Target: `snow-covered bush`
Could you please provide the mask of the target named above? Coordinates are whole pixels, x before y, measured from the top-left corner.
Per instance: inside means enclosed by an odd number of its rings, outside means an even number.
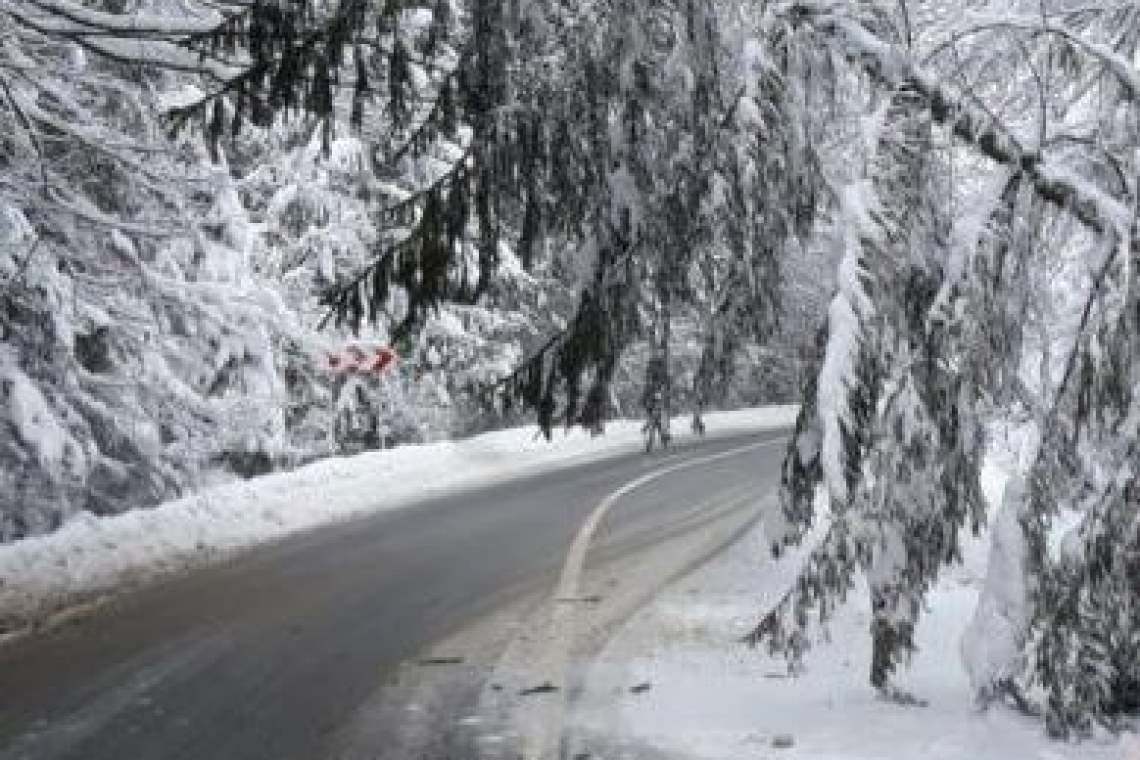
[[[161,65],[177,53],[166,36],[212,25],[209,8],[194,17],[156,2],[106,14],[96,7],[68,18],[18,3],[0,3],[0,77],[8,88],[0,102],[0,279],[0,542],[52,530],[81,509],[100,514],[147,506],[219,478],[244,477],[338,453],[437,437],[464,427],[476,404],[463,401],[468,386],[504,371],[534,330],[521,306],[542,297],[544,286],[505,275],[497,285],[504,297],[439,313],[422,336],[403,341],[398,372],[388,381],[366,386],[345,382],[324,369],[324,358],[357,338],[342,329],[322,329],[321,292],[365,266],[377,241],[376,206],[385,199],[361,135],[328,139],[309,123],[277,123],[213,143],[192,131],[167,136],[166,111],[202,97],[205,80]],[[123,22],[159,32],[130,49],[148,66],[123,65],[105,56]],[[61,24],[79,30],[78,43],[48,33]],[[365,326],[359,339],[389,342],[387,332]]]

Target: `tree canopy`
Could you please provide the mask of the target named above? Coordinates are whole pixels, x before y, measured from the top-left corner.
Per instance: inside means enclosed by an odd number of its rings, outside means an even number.
[[[690,393],[697,410],[710,401],[745,342],[769,339],[780,325],[784,277],[804,250],[826,244],[840,265],[786,464],[781,516],[767,527],[776,551],[801,542],[821,520],[827,526],[796,583],[750,638],[797,661],[810,645],[812,630],[865,574],[874,608],[872,684],[883,689],[909,652],[925,592],[961,553],[963,529],[978,530],[988,517],[978,478],[996,425],[1016,426],[1030,439],[1021,489],[1011,488],[1005,503],[1022,528],[1024,625],[1016,634],[1020,657],[978,693],[1040,703],[1052,732],[1084,731],[1140,704],[1138,467],[1140,430],[1140,237],[1137,176],[1140,10],[1132,5],[1000,0],[979,3],[797,0],[748,3],[729,0],[382,0],[209,2],[175,17],[158,4],[129,12],[63,0],[0,0],[3,34],[19,43],[0,52],[3,196],[37,213],[104,221],[99,211],[75,200],[74,183],[100,179],[58,159],[64,134],[105,172],[123,173],[135,193],[152,193],[173,220],[187,211],[166,189],[178,159],[145,160],[159,136],[109,143],[90,132],[130,117],[100,106],[99,77],[66,101],[58,97],[76,54],[95,55],[144,79],[157,70],[194,80],[196,92],[165,112],[168,131],[198,130],[216,160],[248,130],[300,122],[329,152],[337,134],[349,129],[366,145],[370,180],[359,190],[375,229],[366,261],[324,283],[322,301],[333,326],[385,325],[397,340],[417,332],[444,304],[482,304],[503,287],[505,262],[563,283],[574,295],[568,318],[484,388],[488,403],[501,412],[522,404],[548,435],[555,423],[601,429],[619,360],[636,342],[650,346],[645,369],[667,363],[672,328],[679,320],[695,326],[702,352]],[[32,78],[27,52],[48,45],[47,75]],[[137,236],[152,232],[166,217],[114,224]],[[1054,535],[1069,511],[1080,515],[1061,553]]]

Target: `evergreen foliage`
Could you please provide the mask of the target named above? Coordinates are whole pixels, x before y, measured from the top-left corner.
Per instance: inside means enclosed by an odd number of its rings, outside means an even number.
[[[214,147],[195,133],[168,137],[163,114],[201,99],[216,60],[190,55],[175,40],[214,26],[157,2],[128,10],[107,11],[64,4],[0,4],[5,46],[0,49],[0,78],[10,87],[0,99],[2,178],[0,182],[0,392],[0,542],[54,530],[78,510],[107,514],[154,504],[220,478],[251,475],[370,445],[391,445],[465,431],[473,414],[470,386],[507,371],[521,341],[549,324],[536,305],[556,291],[556,283],[506,266],[495,283],[495,306],[446,309],[426,320],[417,339],[407,341],[400,364],[381,386],[325,371],[324,356],[353,338],[341,330],[315,331],[323,310],[314,295],[366,264],[377,237],[371,217],[382,183],[373,173],[366,138],[344,129],[325,145],[321,121],[301,118],[226,133]],[[107,52],[126,51],[140,58],[132,66]],[[362,340],[389,341],[383,330],[365,331]],[[349,113],[347,94],[337,108]]]
[[[979,480],[991,425],[1017,425],[1030,441],[1022,495],[1012,499],[1026,561],[1017,585],[1026,612],[1010,677],[975,685],[985,699],[1008,693],[1062,736],[1138,709],[1140,503],[1140,212],[1136,142],[1140,13],[1129,4],[1098,6],[995,0],[960,14],[941,2],[657,0],[590,2],[475,0],[210,3],[192,17],[112,13],[61,0],[0,0],[2,31],[22,44],[0,48],[0,75],[6,280],[37,282],[4,293],[5,398],[19,410],[66,407],[67,431],[39,442],[0,440],[8,456],[50,460],[63,476],[50,498],[66,502],[92,470],[158,491],[183,477],[174,467],[126,479],[145,441],[182,438],[162,430],[121,441],[115,425],[93,425],[111,390],[91,391],[126,357],[151,356],[146,329],[106,330],[131,316],[85,314],[85,330],[57,341],[53,318],[78,288],[108,287],[114,258],[73,256],[98,228],[123,235],[94,241],[166,301],[175,345],[217,344],[218,366],[196,383],[210,399],[256,383],[285,339],[265,328],[277,312],[250,308],[233,324],[197,333],[173,327],[179,316],[224,299],[210,285],[227,249],[249,251],[235,216],[233,176],[211,173],[184,140],[180,152],[158,152],[159,137],[129,100],[102,89],[109,77],[191,77],[200,87],[165,115],[170,132],[196,127],[218,166],[239,155],[249,130],[295,130],[332,159],[348,133],[368,169],[348,184],[369,229],[315,276],[332,329],[381,332],[409,348],[416,340],[461,343],[441,322],[490,307],[546,314],[512,362],[465,378],[500,413],[532,409],[547,436],[556,423],[602,429],[625,358],[637,355],[645,388],[672,403],[677,333],[698,337],[689,401],[697,411],[715,401],[746,345],[778,335],[791,261],[828,242],[841,261],[784,470],[782,512],[769,528],[775,552],[802,541],[819,520],[827,524],[797,581],[749,638],[798,663],[813,634],[864,573],[871,597],[872,685],[890,693],[892,674],[911,652],[924,596],[986,518]],[[191,245],[143,244],[156,227],[206,217]],[[370,398],[345,382],[345,424],[376,446],[380,428],[355,426],[353,406]],[[300,206],[300,239],[328,233],[323,206]],[[517,291],[553,281],[571,295],[562,310]],[[34,50],[49,84],[31,82],[18,51]],[[76,49],[101,60],[71,86]],[[206,403],[195,432],[234,407]],[[84,389],[63,403],[40,394],[40,387]],[[311,406],[324,392],[289,369]],[[164,396],[139,404],[155,420],[172,401]],[[244,426],[265,431],[283,423],[270,414]],[[46,243],[55,267],[28,266]]]
[[[800,542],[817,519],[828,525],[794,586],[748,637],[797,663],[810,644],[812,630],[853,587],[856,574],[867,575],[873,612],[871,684],[892,694],[889,675],[913,648],[913,630],[925,595],[943,567],[960,559],[962,527],[978,528],[985,516],[979,483],[989,424],[1010,420],[1035,432],[1026,499],[1018,507],[1026,558],[1022,603],[1029,612],[1015,647],[1024,655],[1013,679],[977,684],[982,697],[1010,694],[1022,709],[1043,709],[1049,730],[1060,737],[1135,710],[1135,566],[1137,405],[1135,220],[1131,140],[1117,131],[1135,108],[1131,61],[1133,14],[1091,10],[1038,18],[1007,7],[993,20],[944,29],[949,43],[933,43],[932,68],[924,70],[909,53],[913,19],[868,2],[850,11],[804,3],[800,20],[891,94],[875,123],[876,142],[868,157],[870,183],[848,196],[846,255],[832,307],[817,386],[809,388],[785,467],[782,523],[773,527],[774,550]],[[995,76],[974,37],[998,37],[1012,34],[1025,57],[1005,71],[1001,94],[1025,81],[1042,97],[1037,148],[1026,148],[979,95]],[[932,126],[998,165],[980,226],[945,216],[957,192],[933,142]],[[1066,552],[1054,551],[1059,514],[1079,515]],[[952,50],[960,82],[939,75],[939,56]],[[1090,120],[1104,131],[1094,146],[1073,134]],[[1066,72],[1045,83],[1036,63],[1042,59]],[[1113,50],[1096,40],[1108,33],[1118,42]],[[1088,65],[1105,67],[1088,79],[1081,78]]]
[[[667,354],[671,324],[678,318],[701,320],[705,344],[693,394],[697,408],[707,404],[730,373],[741,346],[770,337],[778,322],[781,259],[792,240],[809,232],[820,187],[814,167],[813,128],[788,107],[789,71],[808,64],[788,35],[766,52],[759,71],[724,73],[733,65],[720,31],[717,10],[709,0],[656,4],[632,2],[574,7],[542,2],[509,9],[497,0],[479,0],[456,14],[442,1],[431,14],[432,21],[409,32],[401,3],[383,4],[372,36],[363,36],[365,4],[347,1],[318,12],[304,3],[237,10],[210,30],[186,38],[191,50],[245,52],[246,65],[209,94],[170,113],[175,125],[200,122],[211,145],[248,119],[253,125],[300,110],[321,121],[325,145],[336,127],[338,88],[345,90],[350,123],[367,134],[373,122],[389,126],[373,150],[373,171],[380,177],[404,176],[409,163],[434,158],[423,182],[382,203],[375,216],[381,233],[371,260],[349,279],[332,283],[323,297],[333,322],[358,330],[365,323],[391,322],[397,340],[415,331],[443,303],[475,304],[488,293],[504,245],[516,249],[525,268],[564,267],[570,250],[580,304],[565,329],[544,343],[496,387],[494,405],[504,411],[520,403],[537,411],[540,425],[548,435],[555,420],[599,429],[609,402],[616,358],[636,340],[647,340]],[[413,84],[408,56],[418,49],[423,75]],[[335,50],[353,49],[354,69]]]

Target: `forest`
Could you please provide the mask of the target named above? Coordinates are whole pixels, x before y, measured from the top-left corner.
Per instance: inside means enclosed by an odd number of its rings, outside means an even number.
[[[646,388],[660,387],[667,411],[691,413],[774,401],[802,404],[784,462],[780,509],[765,524],[775,556],[812,539],[804,569],[775,608],[759,610],[750,642],[797,663],[861,576],[871,593],[871,686],[903,701],[891,678],[910,656],[927,593],[973,532],[998,524],[975,634],[993,642],[967,664],[978,698],[1038,715],[1051,736],[1083,735],[1140,711],[1140,3],[1043,0],[0,0],[0,542],[52,532],[78,511],[104,515],[152,505],[218,481],[294,467],[323,457],[463,434],[533,420],[547,437],[577,425],[602,434],[607,420],[644,414]],[[1017,441],[1018,470],[996,509],[983,499],[979,474],[996,439]],[[331,372],[328,359],[351,346],[391,346],[397,361],[383,376]]]

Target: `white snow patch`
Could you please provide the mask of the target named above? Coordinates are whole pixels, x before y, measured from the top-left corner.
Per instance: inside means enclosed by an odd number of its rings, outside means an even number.
[[[0,352],[0,423],[6,420],[11,424],[19,441],[31,451],[45,469],[56,472],[82,470],[85,465],[81,454],[82,449],[57,419],[49,403],[36,386],[20,369],[15,359],[14,352],[5,346]],[[0,571],[0,580],[5,575]]]
[[[784,662],[739,642],[793,578],[797,562],[794,555],[773,563],[762,528],[757,529],[709,564],[673,585],[629,621],[585,672],[584,688],[571,717],[571,752],[587,752],[593,757],[657,757],[732,760],[743,758],[785,758],[789,760],[1008,760],[1135,760],[1140,740],[1134,735],[1101,736],[1079,743],[1057,743],[1046,738],[1042,723],[999,706],[979,713],[969,679],[958,656],[959,644],[977,604],[987,556],[988,537],[967,540],[964,565],[946,572],[931,593],[917,631],[919,653],[898,680],[899,686],[930,703],[925,707],[907,707],[878,699],[867,682],[870,662],[869,605],[865,584],[860,583],[830,623],[827,641],[821,636],[805,659],[806,672],[788,679]],[[1001,497],[1011,470],[1006,461],[992,461],[984,470],[984,489],[992,504]],[[651,688],[633,694],[631,686],[648,683]]]
[[[57,532],[0,546],[0,624],[10,627],[29,624],[65,606],[163,573],[203,564],[241,549],[332,522],[411,505],[426,498],[602,458],[635,452],[643,446],[640,421],[610,422],[604,436],[592,437],[579,429],[556,434],[552,442],[545,441],[532,426],[489,433],[465,440],[436,442],[323,460],[295,470],[211,488],[159,506],[102,518],[82,514],[64,524]],[[798,409],[795,405],[706,414],[705,421],[711,436],[792,426]],[[42,441],[48,456],[60,456],[54,435]]]
[[[865,183],[856,183],[845,188],[842,197],[842,223],[838,243],[842,250],[842,257],[838,272],[838,290],[829,307],[827,348],[819,376],[817,406],[823,433],[821,458],[827,488],[832,499],[840,503],[846,497],[841,426],[850,421],[846,403],[847,381],[853,374],[859,351],[862,332],[860,320],[870,312],[872,307],[865,294],[862,281],[863,273],[859,263],[862,247],[860,235],[870,234],[869,212],[866,206],[866,198],[872,197]]]
[[[1014,677],[1022,670],[1024,639],[1029,621],[1028,592],[1024,570],[1026,547],[1019,521],[1026,497],[1026,484],[1024,478],[1015,475],[1009,480],[991,528],[992,538],[988,567],[979,601],[962,639],[962,657],[975,692],[984,691],[1001,680]]]

